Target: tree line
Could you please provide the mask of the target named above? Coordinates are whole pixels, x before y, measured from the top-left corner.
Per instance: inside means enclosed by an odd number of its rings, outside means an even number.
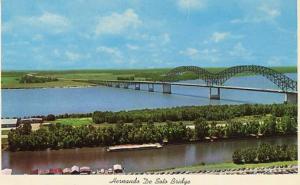
[[[277,117],[287,116],[292,117],[297,117],[297,105],[289,104],[274,104],[270,105],[254,104],[245,104],[241,105],[221,105],[193,106],[189,106],[169,108],[136,110],[115,112],[107,111],[104,112],[100,111],[95,111],[92,116],[94,123],[99,124],[107,122],[108,123],[116,123],[121,121],[128,123],[139,120],[139,121],[146,122],[149,120],[156,122],[175,121],[193,121],[199,118],[210,121],[228,120],[233,118],[242,116],[259,115],[271,114]]]
[[[195,106],[187,106],[167,108],[147,109],[138,110],[122,111],[115,112],[109,111],[96,111],[92,113],[68,113],[56,115],[48,114],[50,115],[44,115],[30,116],[33,117],[42,118],[49,121],[46,117],[51,117],[51,122],[53,119],[73,118],[77,118],[92,117],[94,123],[99,124],[107,122],[108,123],[116,123],[120,122],[131,123],[135,121],[147,122],[148,120],[155,122],[176,121],[193,121],[199,118],[210,121],[215,121],[228,120],[236,117],[256,115],[262,115],[271,114],[277,117],[287,116],[295,118],[297,117],[297,105],[293,104],[265,104],[267,105],[259,104],[243,104],[239,105],[217,105]],[[28,116],[23,118],[29,118]]]
[[[127,124],[121,123],[100,127],[90,125],[86,126],[73,127],[69,125],[53,124],[42,127],[38,130],[32,131],[30,124],[25,124],[9,132],[8,139],[9,148],[11,151],[26,150],[41,150],[49,148],[53,149],[83,147],[104,146],[123,144],[137,144],[159,142],[177,143],[188,142],[194,140],[203,140],[207,137],[214,138],[235,138],[252,137],[251,134],[255,135],[260,133],[265,136],[286,135],[296,134],[297,128],[297,120],[286,116],[282,118],[271,117],[260,123],[251,121],[246,123],[242,122],[228,120],[224,124],[220,124],[199,119],[195,120],[195,130],[188,127],[181,122],[172,122],[168,120],[166,124],[154,124],[151,120],[144,124],[139,121],[136,121],[131,124]]]
[[[24,75],[24,77],[23,75],[19,81],[19,83],[42,83],[54,81],[58,81],[58,79],[57,78],[49,77],[39,77],[32,75]]]
[[[289,117],[290,116],[285,116],[278,118],[274,116],[266,116],[262,121],[254,120],[246,121],[244,122],[240,121],[228,120],[222,124],[218,124],[214,121],[210,122],[206,121],[203,119],[198,119],[194,122],[195,126],[195,135],[197,139],[202,140],[206,137],[229,138],[240,138],[252,136],[259,136],[257,135],[265,136],[288,135],[292,135],[296,134],[297,130],[297,119]]]
[[[284,161],[288,161],[297,160],[297,145],[277,145],[275,146],[268,144],[263,143],[257,147],[252,147],[241,149],[236,150],[233,154],[232,157],[233,162],[237,164],[252,163],[264,163],[269,162]]]
[[[52,124],[47,127],[43,127],[36,131],[32,131],[30,124],[25,124],[9,132],[8,137],[9,148],[11,151],[24,150],[41,150],[49,148],[54,149],[94,146],[105,146],[121,144],[136,143],[146,143],[161,142],[165,139],[172,143],[175,142],[179,142],[188,141],[191,137],[192,133],[191,129],[187,128],[183,123],[173,123],[169,122],[169,124],[157,126],[152,123],[147,124],[135,123],[131,125],[125,124],[121,124],[104,127],[95,127],[90,125],[88,126],[73,127],[68,125]]]
[[[117,80],[129,80],[133,81],[134,80],[134,76],[119,76],[118,75]]]

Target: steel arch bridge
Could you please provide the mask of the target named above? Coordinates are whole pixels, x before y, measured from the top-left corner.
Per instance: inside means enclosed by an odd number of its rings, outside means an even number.
[[[207,85],[222,85],[228,80],[238,74],[243,73],[251,73],[261,75],[268,79],[275,84],[281,89],[285,91],[291,90],[293,91],[297,91],[297,81],[293,80],[285,75],[279,72],[267,67],[255,65],[239,65],[241,66],[236,66],[228,68],[220,72],[216,73],[212,73],[203,68],[195,66],[183,66],[177,67],[168,72],[165,76],[165,81],[170,81],[172,78],[185,72],[190,72],[194,73],[199,76],[197,77],[200,79],[204,80]]]

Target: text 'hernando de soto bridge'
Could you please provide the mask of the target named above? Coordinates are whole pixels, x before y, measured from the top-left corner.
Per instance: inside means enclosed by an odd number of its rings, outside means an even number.
[[[127,89],[131,86],[133,86],[135,90],[140,90],[141,84],[148,84],[148,91],[154,92],[154,85],[162,85],[163,93],[172,94],[171,86],[183,86],[204,87],[209,88],[209,98],[219,100],[221,96],[220,89],[228,89],[250,91],[254,91],[274,93],[282,93],[286,95],[285,101],[288,103],[297,103],[297,81],[293,80],[285,75],[279,72],[269,68],[263,66],[253,65],[242,65],[228,68],[220,72],[216,73],[212,73],[203,68],[195,66],[183,66],[177,67],[171,70],[165,74],[162,81],[151,81],[117,80],[96,80],[91,82],[102,85],[119,88],[122,87]],[[266,78],[275,84],[280,89],[268,89],[258,88],[244,87],[228,86],[224,86],[224,83],[231,78],[242,73],[250,73],[264,76]],[[174,77],[181,75],[186,72],[191,72],[196,74],[198,78],[204,80],[205,84],[197,84],[185,83],[171,82]]]

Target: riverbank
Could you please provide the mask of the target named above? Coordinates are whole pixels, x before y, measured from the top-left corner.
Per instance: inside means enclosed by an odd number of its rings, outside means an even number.
[[[109,112],[103,112],[97,111],[91,114],[92,119],[81,118],[76,122],[72,117],[76,115],[65,115],[49,116],[55,118],[62,118],[70,117],[73,124],[47,124],[38,130],[34,130],[28,125],[23,125],[15,130],[10,132],[10,144],[9,148],[13,151],[24,150],[43,150],[49,148],[53,149],[70,148],[75,148],[87,146],[109,146],[127,144],[158,143],[182,143],[200,140],[205,141],[242,138],[253,138],[268,136],[282,136],[295,135],[297,128],[296,113],[297,115],[297,105],[279,104],[271,105],[233,105],[180,107],[164,109],[148,109],[131,111]],[[88,116],[85,114],[78,114],[77,116]],[[87,126],[91,122],[96,123]],[[188,124],[183,121],[189,121]]]
[[[2,168],[9,168],[14,170],[16,174],[30,173],[30,171],[36,169],[65,168],[75,165],[80,166],[88,166],[93,169],[104,168],[110,168],[113,164],[120,163],[125,169],[126,173],[135,172],[144,172],[156,169],[168,169],[193,165],[203,162],[207,165],[212,164],[217,164],[229,162],[232,160],[232,153],[236,150],[242,148],[259,146],[260,143],[266,143],[274,145],[291,144],[297,144],[297,136],[290,136],[288,137],[280,137],[244,140],[230,140],[215,142],[197,143],[175,144],[166,145],[161,149],[137,150],[113,152],[107,152],[105,147],[87,147],[72,149],[51,150],[39,151],[22,151],[16,152],[2,151]]]
[[[6,87],[2,87],[2,89],[20,90],[33,89],[62,89],[67,88],[65,89],[80,88],[89,88],[98,86],[100,85],[95,84],[89,85],[79,85],[75,86],[71,85],[61,86],[51,86],[47,87],[39,86],[21,87],[23,86],[19,87],[15,87],[11,88]]]
[[[94,86],[87,80],[108,80],[129,79],[133,78],[135,80],[147,80],[149,81],[154,80],[159,80],[165,74],[173,68],[164,68],[162,69],[139,69],[117,70],[80,70],[58,71],[2,71],[1,86],[2,89],[20,89],[43,88],[54,88],[85,87]],[[20,83],[20,79],[27,74],[32,74],[33,72],[36,76],[54,78],[58,79],[58,81],[47,82],[43,83]],[[273,67],[271,68],[281,73],[297,73],[297,66],[282,66],[280,67]],[[178,80],[189,80],[198,79],[197,75],[190,73],[186,73],[178,78]],[[214,67],[212,68],[204,68],[207,70],[214,73],[219,72],[227,68],[223,67]],[[237,76],[250,76],[253,74],[246,73],[244,74],[240,74]]]
[[[187,166],[173,168],[163,169],[150,170],[146,172],[154,172],[158,173],[163,172],[172,172],[187,171],[191,172],[195,171],[199,171],[210,170],[208,171],[217,170],[221,170],[238,169],[242,169],[251,168],[249,169],[258,168],[263,168],[261,167],[267,168],[271,167],[278,166],[298,165],[298,161],[283,161],[279,162],[264,163],[250,164],[235,164],[231,162],[222,163],[206,164],[199,164]]]

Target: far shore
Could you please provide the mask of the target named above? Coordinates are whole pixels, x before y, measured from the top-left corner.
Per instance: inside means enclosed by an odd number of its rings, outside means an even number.
[[[162,69],[155,68],[151,69],[141,69],[103,70],[87,70],[51,71],[31,71],[27,70],[21,71],[2,71],[1,78],[1,89],[29,89],[52,88],[81,88],[92,87],[96,85],[88,80],[117,80],[123,79],[143,81],[162,81],[162,76],[169,72],[172,68],[168,68]],[[21,79],[25,76],[30,74],[32,78],[32,73],[34,73],[36,77],[45,78],[49,78],[58,79],[55,81],[48,81],[41,83],[20,83]],[[279,67],[271,67],[271,69],[275,70],[280,73],[297,73],[297,66],[281,66]],[[179,77],[174,81],[189,80],[198,79],[198,75],[191,73],[185,73]],[[203,68],[212,73],[217,73],[226,69],[228,67],[217,67],[213,68]],[[243,73],[235,75],[238,77],[243,76],[249,76],[256,75],[253,73]]]
[[[100,86],[102,85],[98,85],[94,84],[96,85],[92,84],[94,85],[86,85],[70,86],[56,86],[50,87],[52,86],[48,87],[19,87],[9,88],[5,87],[3,88],[3,87],[0,89],[5,89],[18,90],[34,89],[54,89],[58,88],[56,89],[63,88],[88,88],[93,87]]]

